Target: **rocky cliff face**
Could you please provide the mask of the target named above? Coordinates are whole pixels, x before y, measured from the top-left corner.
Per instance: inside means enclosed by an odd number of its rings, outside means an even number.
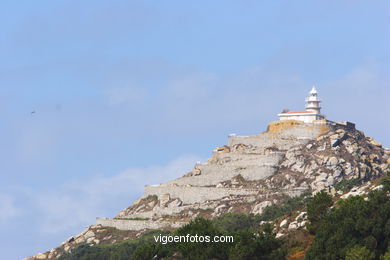
[[[307,191],[314,193],[325,190],[334,195],[338,193],[334,186],[342,180],[358,179],[367,185],[370,180],[383,176],[385,172],[390,171],[390,150],[384,148],[377,142],[355,129],[354,125],[349,123],[334,123],[325,121],[314,124],[305,124],[294,121],[279,121],[270,124],[266,132],[253,136],[229,136],[227,145],[216,148],[212,156],[206,163],[196,164],[193,170],[179,178],[156,186],[146,186],[144,195],[129,207],[119,212],[114,219],[98,219],[96,223],[77,236],[69,239],[59,247],[43,254],[35,256],[36,259],[53,259],[81,243],[95,244],[107,243],[135,237],[147,229],[176,228],[199,216],[208,218],[212,218],[228,212],[239,212],[261,214],[265,207],[278,203],[288,196],[295,196]],[[303,212],[301,216],[297,216],[295,220],[278,223],[280,227],[298,228],[306,220]]]

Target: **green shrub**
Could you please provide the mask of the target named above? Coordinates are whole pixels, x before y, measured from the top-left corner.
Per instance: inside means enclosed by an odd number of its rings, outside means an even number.
[[[365,247],[363,246],[354,246],[354,247],[350,249],[347,251],[345,260],[373,260],[375,257],[374,253]]]
[[[261,220],[265,221],[269,221],[274,220],[280,217],[290,213],[304,207],[310,198],[311,194],[309,193],[303,193],[302,195],[295,197],[288,197],[279,205],[273,205],[265,208],[260,218]]]
[[[216,228],[223,232],[234,232],[242,230],[251,230],[253,231],[259,228],[259,224],[261,220],[261,216],[257,215],[249,214],[249,215],[241,213],[227,213],[215,219],[213,219],[213,222]]]
[[[282,244],[282,240],[276,238],[272,231],[273,227],[270,225],[265,225],[260,232],[254,233],[248,230],[233,233],[236,242],[230,247],[228,259],[235,260],[247,259],[270,260],[284,259],[287,253],[287,251],[281,248]]]
[[[149,231],[143,234],[140,238],[129,241],[123,241],[108,245],[98,245],[92,246],[85,244],[83,244],[74,249],[70,252],[63,254],[60,258],[59,256],[59,260],[125,260],[132,259],[132,255],[138,248],[145,244],[152,242],[154,243],[154,238],[152,236],[162,234],[167,235],[172,233],[170,231],[156,230],[152,230],[154,231]],[[158,252],[163,256],[169,253],[163,250],[159,247],[157,247]],[[138,252],[142,250],[139,248]],[[142,251],[146,253],[146,250]]]
[[[179,251],[184,258],[189,260],[194,259],[194,260],[211,259],[228,259],[228,251],[227,249],[229,245],[226,243],[209,243],[205,241],[201,243],[188,242],[176,243],[176,250]],[[211,220],[201,218],[197,218],[186,225],[178,229],[175,234],[179,236],[187,236],[187,234],[194,236],[209,236],[211,240],[213,236],[222,236],[224,234],[216,228]]]
[[[317,260],[328,259],[344,259],[349,251],[356,246],[363,247],[374,253],[376,257],[384,254],[390,241],[390,201],[386,191],[371,191],[367,200],[360,196],[352,197],[346,200],[339,200],[338,206],[328,212],[321,223],[318,227],[315,238],[311,247],[307,252],[305,260],[313,259]]]
[[[389,169],[386,173],[385,178],[382,179],[381,183],[383,186],[383,190],[389,192],[390,192],[390,171]]]
[[[335,184],[334,187],[335,189],[343,192],[347,192],[354,187],[359,185],[361,184],[361,180],[356,178],[352,179],[348,179],[350,180],[345,179]]]
[[[308,202],[307,207],[307,211],[308,221],[309,219],[310,223],[308,226],[308,228],[311,233],[315,233],[315,232],[322,221],[325,217],[333,203],[332,204],[332,199],[331,195],[330,195],[324,191],[322,191],[318,193]]]
[[[154,241],[153,242],[149,241],[140,244],[134,251],[129,259],[140,260],[161,259],[165,257],[167,257],[172,256],[173,252],[173,250],[172,246],[168,245],[163,245]]]

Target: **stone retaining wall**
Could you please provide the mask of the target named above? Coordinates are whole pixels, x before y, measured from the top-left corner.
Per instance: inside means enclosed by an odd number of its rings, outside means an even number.
[[[106,227],[112,227],[121,230],[135,230],[135,231],[147,229],[162,229],[171,227],[174,228],[178,228],[186,224],[186,222],[173,222],[163,221],[141,220],[125,220],[117,219],[101,218],[97,218],[96,220],[96,224],[99,224]]]
[[[145,186],[145,191],[143,197],[147,197],[150,195],[155,195],[160,196],[164,194],[169,194],[171,198],[178,198],[185,204],[189,204],[200,203],[204,202],[208,200],[217,200],[227,196],[234,195],[250,195],[257,194],[259,190],[252,189],[226,188],[204,187],[194,187],[172,186],[165,186],[161,185],[159,186]]]
[[[248,180],[259,180],[267,177],[273,175],[278,168],[279,163],[284,154],[282,153],[272,153],[265,155],[260,154],[249,155],[245,155],[235,152],[231,152],[223,155],[219,155],[218,158],[224,161],[213,164],[199,164],[195,167],[200,171],[198,175],[183,177],[173,180],[162,185],[167,186],[175,184],[178,185],[188,185],[197,186],[216,185],[221,182],[226,181],[240,174],[243,177]]]
[[[171,199],[178,198],[185,204],[202,203],[206,201],[219,200],[225,197],[233,195],[238,196],[244,196],[255,195],[258,197],[267,197],[273,194],[279,194],[283,193],[289,196],[297,196],[307,189],[303,188],[299,188],[288,190],[281,190],[277,192],[261,194],[259,190],[255,189],[231,188],[202,187],[194,187],[172,186],[165,186],[161,185],[159,186],[145,186],[144,198],[150,195],[155,195],[160,196],[165,194],[169,194]]]
[[[308,140],[313,139],[323,133],[327,126],[323,125],[307,124],[303,124],[302,126],[300,125],[284,130],[280,132],[265,132],[255,136],[228,136],[228,146],[232,146],[237,144],[241,144],[250,145],[258,147],[265,148],[274,146],[279,148],[281,150],[286,150],[291,148],[292,146],[306,143]]]
[[[277,164],[282,158],[284,154],[284,153],[280,152],[276,153],[276,152],[265,154],[253,154],[238,152],[231,152],[229,153],[219,154],[214,157],[219,160],[217,161],[230,160],[227,162],[222,164],[228,164],[233,166],[237,165],[242,166],[247,166],[244,164],[254,164],[258,165],[267,164]],[[201,167],[205,165],[199,165]]]

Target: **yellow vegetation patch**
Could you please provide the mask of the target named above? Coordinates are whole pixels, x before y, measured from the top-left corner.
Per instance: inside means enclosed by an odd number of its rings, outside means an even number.
[[[296,120],[286,120],[282,121],[277,121],[269,123],[267,130],[267,132],[278,132],[287,129],[295,127],[301,125],[305,124],[304,123]]]
[[[319,130],[321,135],[329,131],[329,127],[324,121],[324,124],[308,125],[301,121],[295,120],[284,120],[282,121],[275,121],[268,124],[267,131],[269,133],[276,133],[281,131],[299,126],[305,126],[309,129],[315,130]],[[320,120],[317,121],[320,122]]]
[[[322,125],[318,126],[320,130],[321,134],[324,134],[330,130],[329,126],[327,125]]]
[[[288,256],[288,259],[291,260],[295,260],[304,259],[305,253],[305,251],[298,251]]]

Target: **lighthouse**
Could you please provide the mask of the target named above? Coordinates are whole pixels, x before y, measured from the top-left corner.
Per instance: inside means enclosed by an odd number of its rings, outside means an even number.
[[[307,98],[306,99],[306,111],[312,111],[317,113],[320,114],[320,108],[321,110],[320,103],[321,102],[318,98],[317,91],[314,86],[313,87],[309,93],[311,95]]]
[[[315,87],[313,85],[313,87],[309,93],[309,95],[306,99],[306,110],[303,111],[291,112],[287,110],[283,110],[282,112],[278,114],[279,118],[279,120],[283,121],[286,120],[295,120],[302,121],[306,123],[312,123],[317,120],[324,120],[325,116],[321,114],[321,109],[320,102],[321,102],[318,97],[318,93]]]

